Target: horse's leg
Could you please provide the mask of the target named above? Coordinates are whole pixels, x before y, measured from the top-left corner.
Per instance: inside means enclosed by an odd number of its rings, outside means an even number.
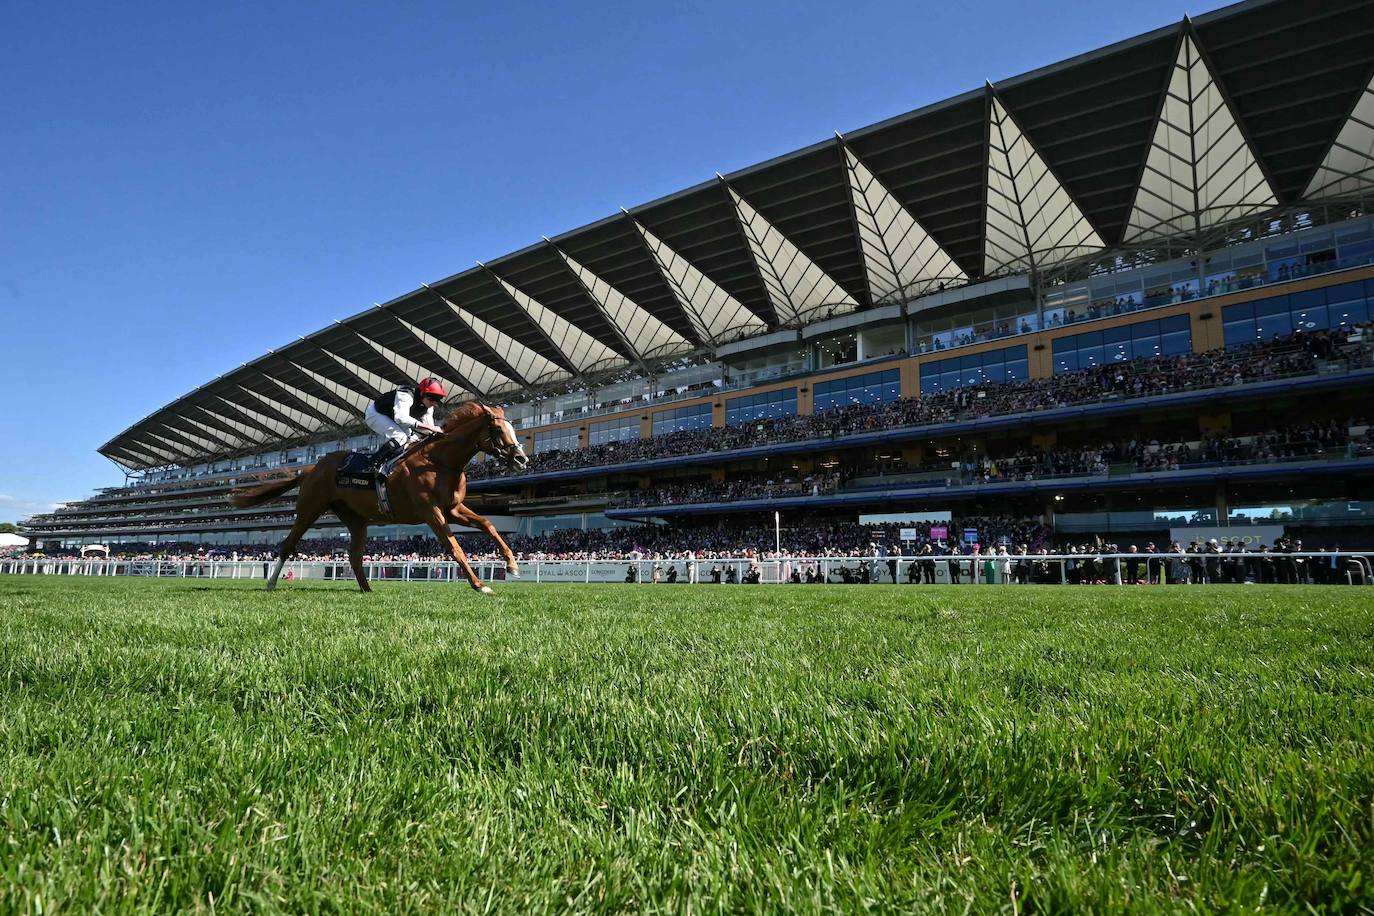
[[[362,592],[370,592],[371,590],[363,564],[363,560],[368,524],[365,518],[351,509],[340,500],[331,506],[335,514],[347,528],[350,534],[349,560],[356,579]]]
[[[460,503],[451,510],[448,517],[459,524],[478,527],[485,531],[497,544],[505,560],[508,575],[519,577],[520,573],[516,558],[510,548],[490,521],[464,505]]]
[[[472,588],[486,594],[490,594],[492,590],[478,579],[460,545],[450,530],[447,515],[442,509],[435,508],[428,523],[442,544],[447,548],[450,555],[461,567]]]
[[[296,520],[290,532],[280,547],[278,560],[266,584],[267,591],[274,590],[285,563],[294,553],[298,543],[328,507],[321,502],[308,478],[302,485],[298,499]]]

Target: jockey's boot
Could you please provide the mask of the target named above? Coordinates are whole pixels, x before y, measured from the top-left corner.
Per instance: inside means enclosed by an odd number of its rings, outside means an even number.
[[[372,467],[384,476],[391,470],[390,463],[402,453],[404,446],[392,439],[386,439],[378,450],[373,454]]]

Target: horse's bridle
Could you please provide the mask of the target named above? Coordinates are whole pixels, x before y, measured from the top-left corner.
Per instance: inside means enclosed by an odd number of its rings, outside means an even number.
[[[506,444],[499,441],[500,424],[506,421],[492,414],[488,414],[486,428],[482,439],[478,444],[482,450],[504,461],[508,464],[516,464],[518,459],[524,458],[524,463],[517,466],[523,467],[528,464],[528,459],[524,457],[517,442]]]

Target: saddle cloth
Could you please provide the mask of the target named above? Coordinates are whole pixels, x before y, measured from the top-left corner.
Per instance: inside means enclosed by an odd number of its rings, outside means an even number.
[[[349,453],[336,469],[336,486],[358,489],[373,489],[376,485],[376,467],[371,453],[354,451]]]

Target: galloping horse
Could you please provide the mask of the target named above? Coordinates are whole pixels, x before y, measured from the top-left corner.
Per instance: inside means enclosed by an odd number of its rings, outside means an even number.
[[[336,470],[348,453],[334,452],[291,477],[231,493],[229,502],[237,508],[251,508],[300,486],[295,524],[280,547],[278,559],[266,586],[273,590],[286,561],[292,556],[301,537],[327,511],[332,511],[350,531],[349,561],[362,592],[372,591],[362,565],[368,523],[428,524],[452,558],[458,562],[474,590],[492,593],[477,577],[449,527],[450,522],[482,528],[495,540],[505,559],[508,575],[519,575],[516,558],[490,521],[463,505],[466,491],[465,466],[479,450],[520,469],[529,463],[502,409],[468,401],[454,409],[444,421],[442,433],[411,447],[397,463],[386,484],[392,514],[382,514],[375,491],[336,487]]]

